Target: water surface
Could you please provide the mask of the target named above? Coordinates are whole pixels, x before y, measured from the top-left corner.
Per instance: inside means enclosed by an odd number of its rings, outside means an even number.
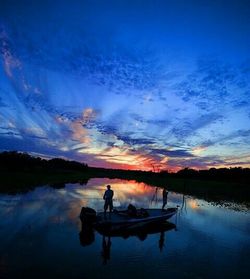
[[[238,211],[213,205],[201,200],[169,192],[168,206],[179,206],[178,214],[170,219],[171,223],[176,225],[176,229],[139,236],[105,238],[96,231],[93,236],[92,243],[85,243],[81,238],[82,225],[78,217],[82,206],[90,206],[98,211],[103,209],[103,193],[107,184],[111,184],[115,193],[114,206],[118,208],[126,208],[129,203],[146,208],[160,208],[162,203],[161,190],[142,183],[131,181],[100,179],[91,179],[87,185],[73,184],[66,184],[64,188],[56,189],[48,186],[40,187],[27,193],[18,195],[0,195],[0,278],[42,278],[46,277],[63,278],[196,278],[235,278],[239,276],[245,277],[249,276],[250,240],[250,211]]]

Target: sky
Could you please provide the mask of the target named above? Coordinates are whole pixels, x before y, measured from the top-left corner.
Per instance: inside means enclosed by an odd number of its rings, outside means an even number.
[[[176,171],[183,168],[207,169],[213,167],[250,167],[250,1],[235,0],[145,1],[96,1],[0,0],[0,151],[15,150],[46,158],[58,157],[84,162],[90,166],[158,171],[163,170]]]

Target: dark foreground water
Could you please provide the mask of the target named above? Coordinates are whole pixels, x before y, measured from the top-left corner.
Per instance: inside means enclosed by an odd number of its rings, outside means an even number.
[[[37,188],[29,193],[17,195],[0,195],[0,278],[167,278],[249,278],[250,270],[250,211],[237,211],[212,205],[204,201],[170,192],[168,206],[180,206],[178,214],[169,221],[176,225],[176,229],[164,230],[149,233],[125,238],[121,237],[104,237],[97,232],[88,239],[81,232],[81,223],[78,217],[81,207],[86,205],[102,211],[103,203],[102,196],[107,183],[111,184],[115,194],[114,207],[119,208],[124,208],[130,203],[134,204],[139,207],[161,208],[161,189],[154,188],[144,184],[131,181],[100,179],[92,179],[87,185],[67,184],[65,188],[57,189],[46,186]]]

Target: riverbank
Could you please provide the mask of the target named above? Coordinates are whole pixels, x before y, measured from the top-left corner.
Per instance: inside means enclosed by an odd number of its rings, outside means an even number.
[[[26,192],[33,189],[38,186],[48,185],[52,187],[60,188],[64,187],[66,183],[74,183],[87,184],[88,180],[92,178],[108,178],[113,179],[115,178],[129,180],[134,180],[138,182],[143,182],[156,187],[165,187],[170,191],[181,193],[217,203],[230,202],[243,203],[246,207],[250,208],[250,188],[247,184],[243,184],[234,182],[224,181],[203,180],[188,178],[179,178],[168,175],[163,175],[155,173],[151,173],[143,172],[139,174],[133,172],[104,170],[100,169],[91,168],[85,171],[45,170],[1,171],[0,172],[1,181],[0,182],[0,193],[15,194],[22,192]]]
[[[36,187],[45,185],[49,185],[53,187],[61,187],[59,186],[69,182],[75,183],[86,184],[90,178],[88,174],[83,172],[77,171],[53,170],[54,171],[42,170],[28,170],[26,171],[0,171],[0,175],[1,179],[0,182],[0,193],[14,194],[24,192],[31,190]]]

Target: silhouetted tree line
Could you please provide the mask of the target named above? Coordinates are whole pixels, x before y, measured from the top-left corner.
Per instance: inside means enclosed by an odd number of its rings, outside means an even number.
[[[147,171],[114,169],[96,168],[88,167],[88,165],[83,163],[56,158],[50,160],[46,160],[39,157],[33,157],[26,153],[22,153],[14,151],[9,152],[4,152],[0,153],[0,169],[9,170],[24,170],[31,169],[68,170],[87,171],[90,177],[103,177],[127,179],[134,179],[138,181],[149,179],[162,179],[170,177],[191,179],[218,180],[229,180],[241,182],[246,182],[250,181],[250,168],[243,168],[239,167],[231,168],[211,168],[207,170],[197,170],[189,168],[185,168],[175,173],[171,173],[167,171],[157,172]]]
[[[250,169],[235,168],[225,169],[218,169],[202,170],[184,169],[176,173],[171,173],[166,171],[160,172],[145,171],[127,170],[114,169],[94,168],[89,168],[88,173],[91,177],[98,177],[102,178],[106,177],[111,179],[114,178],[131,180],[135,180],[138,182],[142,182],[157,186],[163,186],[167,183],[169,178],[174,178],[187,179],[187,181],[191,179],[196,180],[213,181],[217,181],[234,182],[239,184],[250,185]]]
[[[10,151],[12,152],[4,152],[0,153],[0,169],[5,170],[28,170],[37,169],[56,170],[54,169],[63,170],[75,170],[80,171],[88,169],[88,165],[86,164],[74,161],[70,161],[59,158],[50,159],[50,160],[43,159],[39,157],[33,157],[26,153],[22,153],[14,151]]]
[[[216,180],[239,180],[237,179],[242,180],[249,179],[250,177],[250,169],[248,168],[235,167],[233,168],[221,168],[215,169],[217,168],[211,168],[207,170],[198,170],[187,168],[181,170],[174,174],[175,177],[188,178]]]
[[[0,187],[0,193],[15,193],[28,191],[37,186],[44,185],[49,185],[55,188],[60,188],[65,187],[65,183],[79,183],[83,185],[87,184],[88,180],[92,178],[115,178],[127,180],[133,180],[158,187],[167,187],[168,190],[195,196],[206,200],[218,202],[226,200],[247,203],[249,207],[250,193],[250,168],[219,168],[221,169],[212,168],[208,170],[197,170],[186,168],[181,170],[176,173],[171,173],[167,171],[158,172],[148,171],[112,169],[99,168],[89,167],[85,164],[73,161],[69,161],[57,158],[49,160],[46,160],[39,157],[33,157],[26,153],[19,153],[14,151],[0,153],[0,170],[1,174]]]

